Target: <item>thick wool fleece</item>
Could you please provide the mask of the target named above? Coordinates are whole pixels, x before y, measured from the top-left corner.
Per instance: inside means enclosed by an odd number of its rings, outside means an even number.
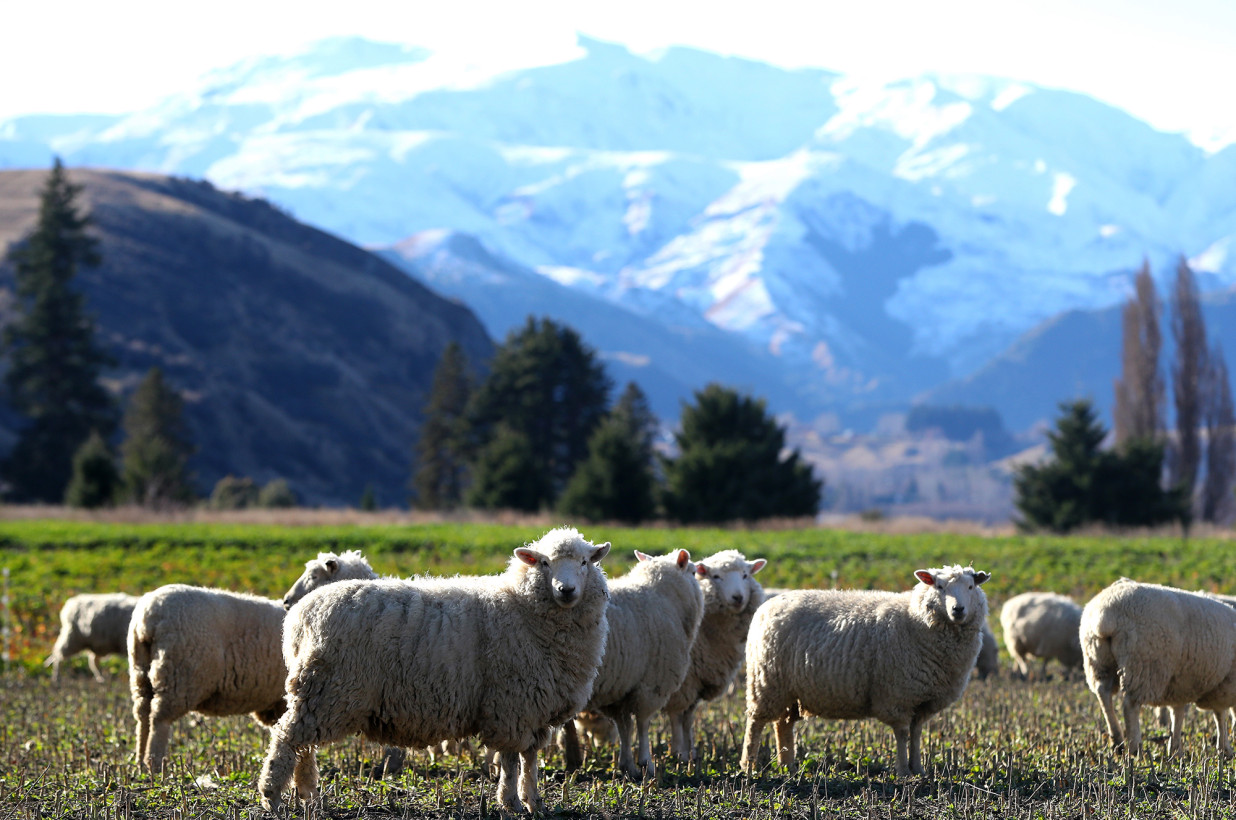
[[[82,594],[70,597],[64,604],[60,612],[61,628],[52,650],[44,665],[53,667],[52,680],[58,680],[60,664],[78,652],[87,651],[89,667],[97,681],[103,681],[104,677],[97,664],[97,657],[127,653],[127,637],[130,619],[139,597],[122,593]]]
[[[1097,594],[1084,607],[1079,628],[1087,684],[1100,702],[1114,747],[1122,749],[1124,741],[1111,698],[1116,691],[1124,689],[1123,709],[1130,753],[1140,752],[1141,734],[1139,712],[1142,705],[1171,705],[1173,716],[1169,753],[1176,754],[1181,748],[1181,723],[1187,703],[1215,712],[1219,749],[1228,757],[1232,752],[1223,710],[1236,705],[1236,610],[1211,596],[1163,586],[1120,579]]]
[[[171,723],[191,711],[217,716],[250,713],[265,726],[274,722],[283,711],[286,672],[280,650],[284,612],[281,602],[246,594],[177,584],[164,586],[142,596],[133,612],[128,637],[131,694],[137,727],[137,759],[148,771],[158,771],[165,760]]]
[[[987,612],[986,598],[979,585],[989,577],[968,567],[955,566],[915,573],[935,578],[903,593],[876,591],[787,591],[770,600],[755,613],[747,643],[747,728],[742,767],[752,771],[763,725],[777,720],[778,760],[792,770],[796,766],[792,724],[803,716],[843,719],[875,718],[893,728],[897,741],[897,775],[922,773],[918,744],[925,721],[961,697],[976,662]]]
[[[1018,673],[1023,677],[1031,676],[1030,658],[1039,658],[1042,662],[1041,674],[1045,675],[1048,662],[1054,659],[1069,669],[1082,666],[1082,654],[1079,630],[1083,608],[1069,597],[1051,592],[1026,592],[1009,599],[1001,609],[1000,619],[1005,642]]]
[[[288,712],[274,730],[259,785],[264,805],[272,810],[281,804],[281,792],[294,774],[299,797],[309,803],[317,798],[317,768],[311,748],[356,734],[391,745],[421,747],[473,735],[502,755],[498,800],[509,808],[515,805],[515,766],[523,761],[518,794],[530,810],[540,807],[536,789],[536,752],[555,726],[565,723],[586,704],[600,661],[607,631],[605,577],[597,564],[609,545],[593,546],[573,529],[555,529],[531,546],[538,558],[532,566],[515,556],[504,574],[486,577],[390,579],[342,582],[311,593],[290,610],[282,646],[288,667]],[[566,585],[577,598],[569,608],[558,603],[555,597]]]

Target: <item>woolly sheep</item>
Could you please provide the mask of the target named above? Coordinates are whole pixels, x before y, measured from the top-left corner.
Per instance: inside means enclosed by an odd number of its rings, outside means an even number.
[[[43,666],[52,666],[52,681],[58,681],[60,664],[78,652],[87,651],[89,667],[96,681],[102,682],[105,678],[97,663],[97,658],[115,654],[125,654],[129,621],[139,597],[122,593],[77,594],[66,600],[60,611],[61,627],[56,641]]]
[[[1136,756],[1141,747],[1140,707],[1146,704],[1171,706],[1172,722],[1168,751],[1172,756],[1181,750],[1181,728],[1188,703],[1213,712],[1218,732],[1217,747],[1226,758],[1232,756],[1225,713],[1236,704],[1236,610],[1207,595],[1164,586],[1120,579],[1097,594],[1083,609],[1079,630],[1087,685],[1100,702],[1114,749],[1122,750],[1126,742],[1113,707],[1113,694],[1122,689],[1128,751]]]
[[[671,695],[680,687],[686,675],[704,607],[702,592],[694,577],[695,567],[687,550],[682,549],[654,558],[637,551],[638,563],[627,574],[610,582],[609,640],[586,708],[611,718],[617,726],[620,749],[618,770],[634,781],[655,777],[649,734],[650,719],[665,706]],[[582,753],[573,721],[563,727],[564,768],[571,772],[582,764]],[[633,753],[631,739],[633,722],[637,733],[638,754]]]
[[[982,642],[981,648],[976,661],[975,670],[980,680],[984,680],[991,675],[998,672],[999,664],[999,651],[995,635],[988,623],[984,621],[981,628]]]
[[[741,765],[748,772],[754,771],[764,725],[775,720],[779,763],[795,771],[794,723],[805,715],[839,719],[875,718],[893,728],[897,745],[896,775],[921,774],[920,737],[925,721],[961,697],[980,651],[988,604],[981,587],[991,576],[970,567],[955,566],[914,572],[919,584],[905,592],[838,590],[784,592],[756,611],[748,638],[746,661],[748,678],[746,730]]]
[[[284,608],[289,609],[310,592],[327,584],[345,580],[372,580],[378,577],[360,551],[352,550],[338,554],[327,552],[320,553],[316,558],[306,562],[304,573],[296,581],[283,599]]]
[[[1051,592],[1026,592],[1010,598],[1002,607],[1000,618],[1005,644],[1013,660],[1016,671],[1023,679],[1031,676],[1030,657],[1040,658],[1042,662],[1041,675],[1045,676],[1048,663],[1054,659],[1070,670],[1082,665],[1082,654],[1079,633],[1082,607],[1069,597]]]
[[[480,742],[501,754],[497,796],[502,807],[516,811],[520,801],[533,813],[541,808],[537,787],[537,752],[553,731],[585,706],[601,659],[607,632],[607,585],[599,564],[611,547],[608,543],[593,546],[572,528],[554,528],[535,543],[516,549],[505,573],[489,577],[421,578],[336,583],[308,595],[288,613],[282,649],[287,666],[288,710],[274,728],[258,785],[262,804],[268,811],[280,808],[283,788],[294,778],[298,797],[308,805],[317,799],[318,772],[313,748],[359,733],[376,741],[408,748],[424,748],[442,741],[478,735]]]
[[[756,610],[765,600],[764,590],[754,576],[767,564],[765,558],[748,561],[736,550],[725,550],[696,563],[696,576],[703,594],[704,613],[696,639],[691,649],[690,663],[683,683],[667,702],[664,710],[669,720],[671,730],[670,751],[685,762],[694,754],[693,717],[700,702],[719,698],[730,686],[742,661],[750,622]]]
[[[129,625],[127,646],[130,668],[130,688],[137,728],[137,762],[148,771],[158,772],[166,756],[171,724],[191,710],[216,717],[249,713],[262,725],[271,726],[284,711],[284,689],[287,673],[280,648],[285,615],[284,602],[236,592],[171,583],[140,597]],[[377,577],[362,556],[354,551],[340,564],[339,557],[327,552],[307,564],[306,572],[293,588],[303,592],[336,581],[342,573],[314,573],[315,565],[335,562],[354,576]]]

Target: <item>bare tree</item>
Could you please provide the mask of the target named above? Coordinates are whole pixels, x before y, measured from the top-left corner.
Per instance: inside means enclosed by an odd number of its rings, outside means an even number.
[[[1233,516],[1233,484],[1236,479],[1236,413],[1234,409],[1229,375],[1221,349],[1216,345],[1211,351],[1206,374],[1204,394],[1204,410],[1206,434],[1206,471],[1201,493],[1201,516],[1203,521],[1225,523]]]
[[[1206,371],[1207,346],[1205,326],[1195,277],[1183,256],[1178,263],[1171,299],[1171,325],[1176,348],[1172,374],[1177,436],[1176,447],[1169,461],[1169,478],[1173,485],[1183,487],[1190,497],[1195,486],[1201,459],[1200,430],[1202,406],[1201,399],[1201,383]]]
[[[1165,387],[1160,365],[1162,340],[1159,322],[1161,306],[1148,262],[1144,262],[1135,280],[1135,292],[1123,309],[1122,376],[1115,383],[1114,425],[1116,444],[1121,445],[1133,438],[1159,438],[1164,428]]]

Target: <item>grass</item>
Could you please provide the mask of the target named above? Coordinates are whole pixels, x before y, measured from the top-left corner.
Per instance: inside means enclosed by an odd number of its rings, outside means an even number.
[[[265,733],[245,717],[181,720],[172,731],[170,767],[159,778],[139,775],[133,761],[133,726],[122,659],[106,659],[109,681],[96,685],[78,657],[55,687],[40,664],[55,634],[58,605],[72,592],[145,589],[171,581],[188,581],[281,595],[318,550],[363,548],[380,573],[497,572],[513,547],[538,537],[550,524],[399,523],[298,526],[247,523],[0,520],[0,565],[11,568],[17,663],[0,681],[0,818],[247,818],[259,816],[255,781],[265,750]],[[801,770],[793,777],[771,765],[752,777],[737,773],[743,728],[741,691],[702,708],[698,720],[699,762],[688,767],[666,759],[666,726],[654,721],[654,744],[662,770],[655,783],[632,785],[612,776],[613,748],[592,751],[583,771],[567,777],[557,750],[543,752],[541,785],[549,814],[556,817],[809,818],[1183,818],[1236,817],[1236,773],[1214,750],[1214,725],[1195,711],[1186,727],[1185,754],[1178,760],[1165,759],[1164,734],[1145,713],[1148,752],[1135,762],[1110,753],[1096,700],[1077,679],[1029,683],[1011,679],[1004,655],[998,677],[971,683],[961,701],[943,713],[924,731],[925,777],[898,781],[890,770],[895,748],[891,730],[875,721],[804,721],[798,725]],[[761,579],[768,586],[833,585],[864,587],[905,588],[913,568],[963,561],[994,572],[988,589],[994,611],[1006,597],[1031,588],[1052,589],[1085,598],[1121,575],[1231,593],[1226,570],[1229,542],[1149,535],[1052,538],[816,530],[686,530],[585,527],[588,538],[615,542],[611,576],[626,571],[632,548],[659,554],[684,545],[697,557],[730,547],[771,559]],[[335,818],[496,817],[491,776],[467,754],[433,760],[416,752],[398,778],[375,781],[369,774],[380,748],[359,738],[319,749],[327,816]]]

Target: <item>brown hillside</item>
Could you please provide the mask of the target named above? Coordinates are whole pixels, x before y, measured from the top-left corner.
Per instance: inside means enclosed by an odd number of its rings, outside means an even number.
[[[447,342],[457,340],[476,367],[492,354],[492,342],[468,308],[441,298],[373,254],[296,221],[265,202],[215,190],[209,183],[147,174],[74,170],[70,178],[85,186],[84,202],[93,216],[104,262],[98,269],[80,271],[77,281],[98,324],[100,341],[119,362],[107,379],[124,396],[154,364],[185,394],[188,419],[199,450],[193,464],[203,493],[225,474],[249,475],[260,483],[285,477],[309,504],[354,504],[368,482],[374,485],[380,504],[404,502],[411,458],[434,368]],[[33,227],[45,171],[0,171],[0,254]],[[13,298],[13,270],[0,264],[0,311],[9,316]],[[13,438],[10,418],[0,443],[5,451]]]

